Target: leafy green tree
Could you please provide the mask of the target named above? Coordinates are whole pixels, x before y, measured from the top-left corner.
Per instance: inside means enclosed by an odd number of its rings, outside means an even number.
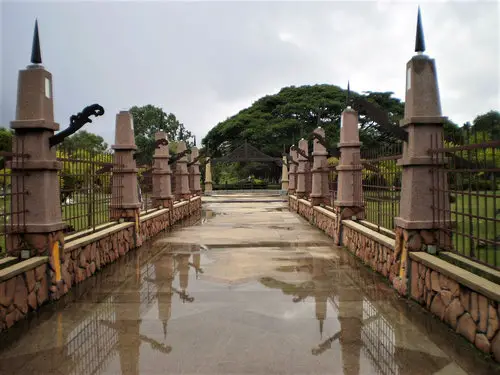
[[[14,134],[13,130],[5,128],[0,128],[0,151],[7,152],[11,152],[12,148],[12,144],[13,134]]]
[[[90,152],[104,152],[108,148],[107,144],[101,136],[91,133],[85,130],[81,130],[67,138],[62,142],[62,148],[69,151],[74,150],[86,150]]]
[[[155,133],[159,131],[165,131],[169,141],[186,141],[189,147],[193,144],[189,141],[192,136],[191,132],[185,128],[184,124],[180,123],[174,114],[165,112],[162,108],[151,105],[147,105],[141,107],[135,106],[130,109],[133,117],[134,125],[134,133],[137,149],[136,160],[139,165],[151,164],[155,146]]]
[[[478,132],[484,132],[489,135],[490,139],[495,140],[500,139],[500,112],[492,110],[484,114],[479,115],[474,119],[472,129]]]

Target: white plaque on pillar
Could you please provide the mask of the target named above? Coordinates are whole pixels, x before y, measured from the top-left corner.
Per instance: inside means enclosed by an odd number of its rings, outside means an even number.
[[[45,77],[45,94],[46,98],[50,99],[51,97],[51,87],[49,78]]]
[[[411,87],[411,68],[409,67],[407,71],[406,90],[407,89],[408,91]]]

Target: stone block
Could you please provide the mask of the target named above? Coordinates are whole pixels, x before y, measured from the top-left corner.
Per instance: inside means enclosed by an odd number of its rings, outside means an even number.
[[[452,299],[452,295],[450,291],[448,290],[441,290],[440,295],[441,298],[443,302],[446,307],[450,305]]]
[[[43,278],[45,277],[46,273],[46,265],[44,264],[45,265],[41,265],[37,267],[36,266],[35,273],[35,277],[37,281],[39,281]]]
[[[482,333],[486,333],[488,324],[488,302],[487,298],[482,295],[478,294],[478,308],[479,316],[478,331]]]
[[[437,316],[442,320],[444,319],[445,305],[439,293],[433,299],[431,304],[430,307],[430,311]]]
[[[431,287],[433,291],[438,292],[441,290],[439,280],[439,273],[435,272],[437,271],[432,271],[431,274]]]
[[[39,281],[40,284],[38,289],[36,292],[38,305],[40,305],[44,303],[48,298],[48,294],[49,290],[47,278],[46,276]]]
[[[478,300],[478,296],[476,292],[471,292],[470,295],[470,309],[469,311],[473,320],[476,322],[478,322],[479,318],[479,311]]]
[[[466,312],[459,318],[457,326],[457,332],[463,336],[468,340],[473,343],[475,342],[476,329],[476,325],[473,319],[470,314]]]
[[[486,335],[489,340],[491,340],[494,336],[498,330],[499,326],[499,321],[497,312],[495,308],[491,305],[489,305],[488,318],[488,326]]]
[[[37,308],[37,298],[36,293],[37,292],[33,291],[28,295],[28,304],[31,309],[34,310]]]
[[[28,293],[32,292],[34,290],[36,282],[35,275],[35,271],[33,268],[32,270],[28,270],[24,273],[26,281],[27,289],[28,289]]]
[[[410,251],[420,251],[422,243],[422,240],[419,234],[418,233],[414,233],[410,238],[407,244],[409,252]]]
[[[458,319],[465,311],[463,307],[458,298],[456,298],[452,300],[450,304],[447,308],[445,312],[444,319],[453,329],[457,329],[457,321]]]
[[[425,281],[425,285],[427,290],[432,290],[431,279],[431,273],[430,269],[428,269],[426,270]]]
[[[476,336],[475,341],[474,343],[477,348],[483,352],[489,354],[491,350],[491,345],[485,334],[481,333],[477,333]]]
[[[28,310],[28,303],[27,299],[28,295],[28,291],[24,280],[22,276],[20,275],[15,278],[15,286],[14,305],[24,314],[26,314]]]
[[[497,333],[491,341],[491,348],[490,350],[493,355],[493,356],[497,362],[500,362],[500,331],[497,332]]]
[[[421,236],[424,244],[426,245],[430,245],[434,243],[435,241],[435,237],[433,232],[428,230],[421,230],[420,233]]]
[[[460,301],[462,305],[466,311],[470,311],[470,292],[469,290],[465,288],[461,288],[460,293]]]

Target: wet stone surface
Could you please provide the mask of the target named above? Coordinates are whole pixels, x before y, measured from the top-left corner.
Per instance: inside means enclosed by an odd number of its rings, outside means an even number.
[[[381,278],[363,266],[346,251],[331,245],[331,240],[295,214],[288,212],[280,202],[254,203],[250,202],[222,203],[213,198],[205,206],[203,217],[199,223],[170,232],[119,260],[80,285],[58,303],[46,307],[3,337],[0,343],[0,374],[356,374],[497,374],[499,369],[492,361],[483,359],[477,350],[420,307],[398,298],[392,288]]]

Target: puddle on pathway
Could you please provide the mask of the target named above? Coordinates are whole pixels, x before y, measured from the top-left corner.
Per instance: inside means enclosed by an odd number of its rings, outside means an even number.
[[[439,322],[397,298],[393,291],[382,279],[362,266],[345,251],[328,245],[328,239],[301,219],[287,211],[276,211],[276,218],[263,206],[245,207],[246,217],[241,216],[242,206],[224,207],[226,215],[219,215],[216,204],[211,208],[217,213],[200,226],[186,227],[168,234],[153,244],[131,253],[77,288],[65,300],[44,309],[40,314],[7,334],[0,350],[0,374],[297,374],[419,374],[494,374],[497,370]],[[291,223],[302,240],[297,246],[286,229],[266,230],[270,223],[278,226],[283,220]],[[228,221],[251,227],[228,229],[224,224]]]

